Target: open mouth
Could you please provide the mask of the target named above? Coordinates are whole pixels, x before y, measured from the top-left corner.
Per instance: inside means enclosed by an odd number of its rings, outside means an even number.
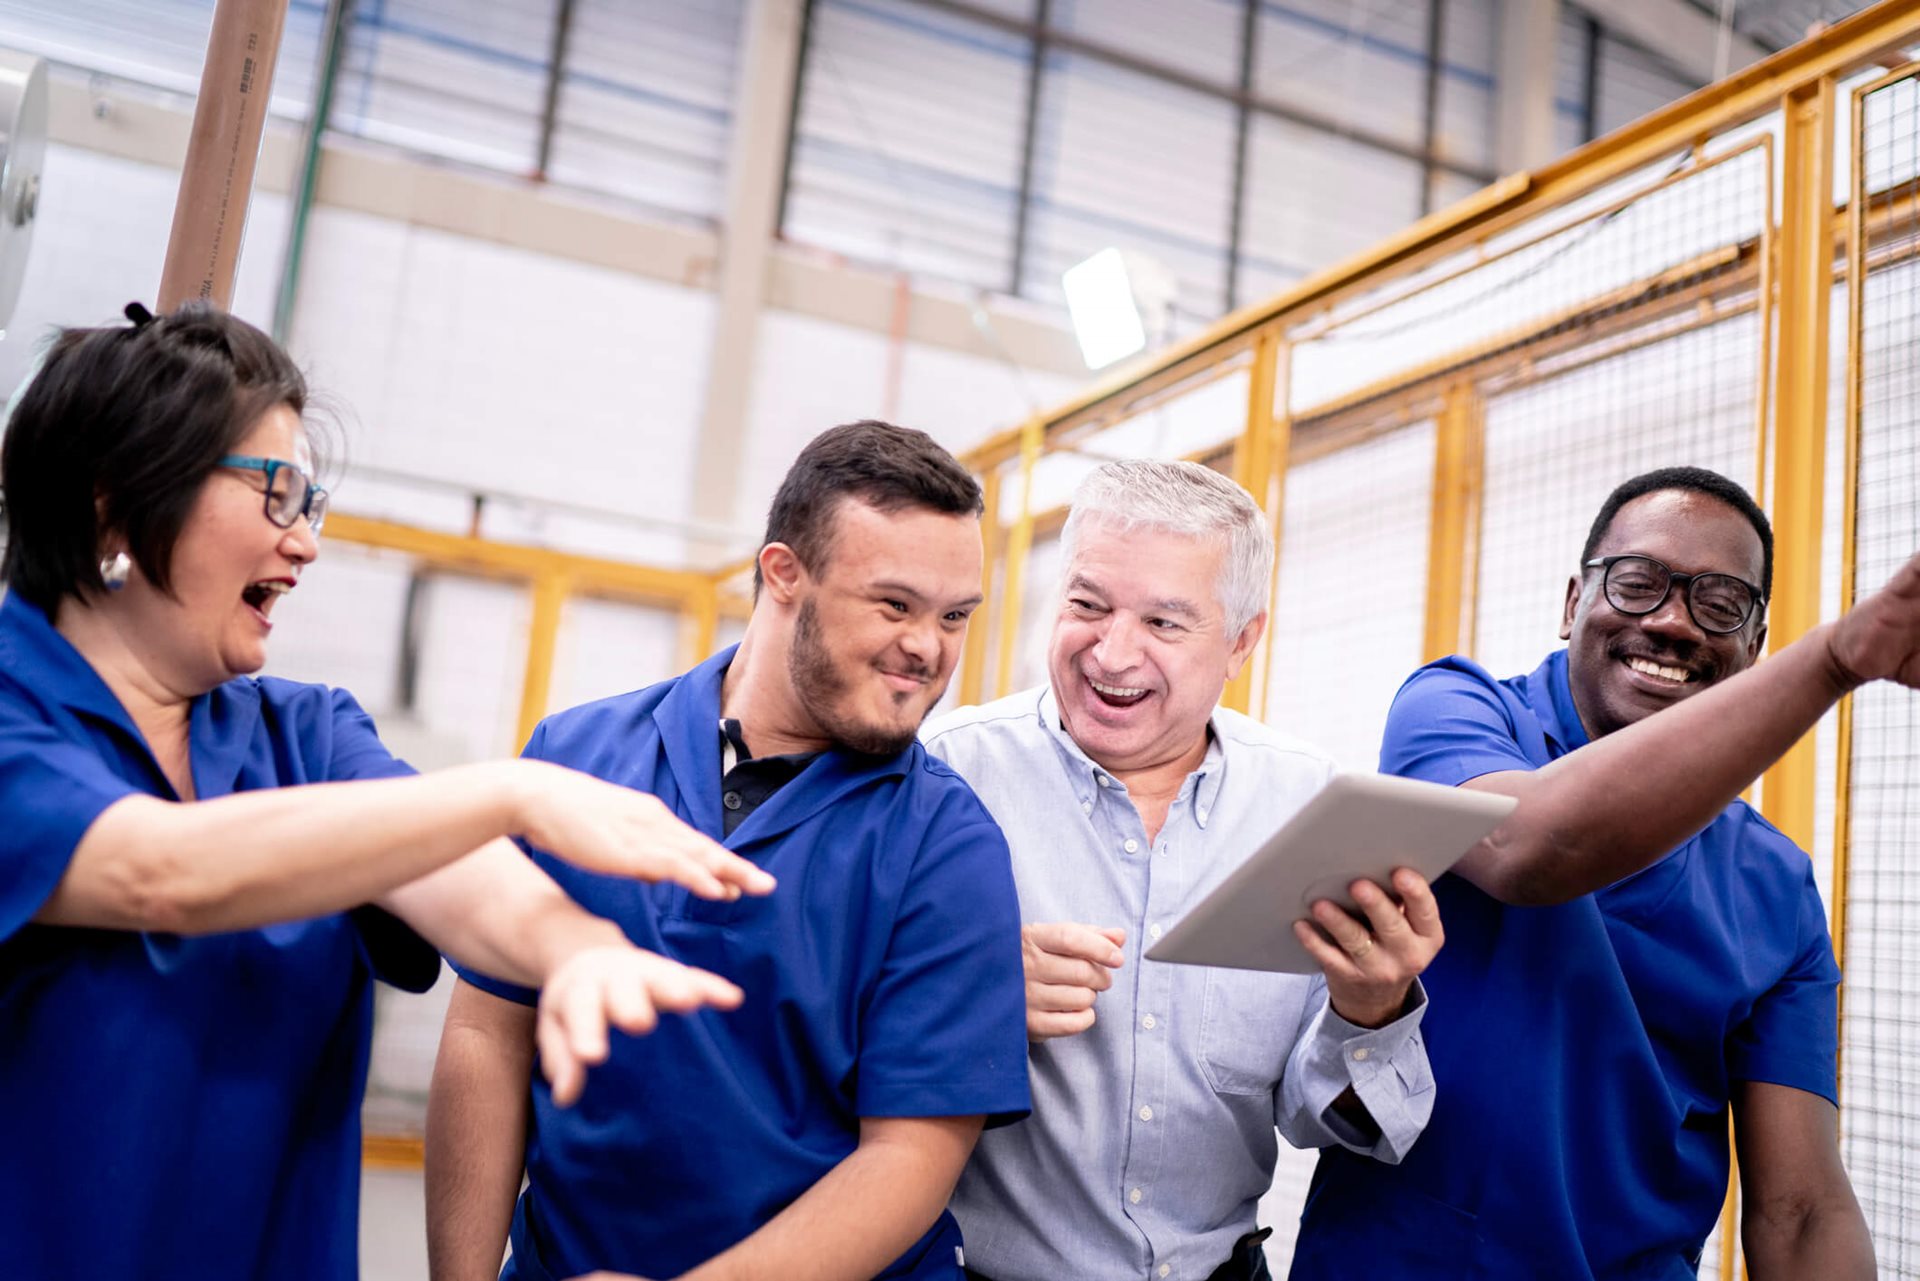
[[[1636,656],[1630,656],[1622,660],[1629,669],[1653,681],[1677,688],[1701,680],[1699,673],[1687,669]]]
[[[1120,708],[1130,707],[1136,705],[1145,699],[1151,691],[1145,688],[1120,686],[1108,684],[1086,677],[1087,684],[1094,692],[1101,702],[1111,707]]]
[[[257,581],[247,586],[242,593],[242,600],[263,622],[270,626],[268,617],[275,601],[292,589],[293,583],[283,579]]]

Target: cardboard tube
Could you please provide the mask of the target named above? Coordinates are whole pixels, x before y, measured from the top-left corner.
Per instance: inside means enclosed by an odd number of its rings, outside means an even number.
[[[224,309],[229,307],[288,0],[217,0],[158,298],[158,310],[165,312],[193,299],[207,300]]]

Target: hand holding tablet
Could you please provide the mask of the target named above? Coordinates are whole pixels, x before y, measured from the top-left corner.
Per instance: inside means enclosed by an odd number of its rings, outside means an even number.
[[[1429,881],[1439,876],[1509,815],[1517,802],[1511,798],[1383,775],[1339,774],[1157,943],[1146,955],[1156,961],[1311,974],[1324,968],[1295,934],[1294,921],[1314,918],[1312,903],[1325,899],[1365,919],[1383,908],[1399,911],[1390,901],[1357,902],[1348,887],[1362,879],[1391,889],[1394,869],[1407,867]],[[1372,937],[1359,920],[1348,920],[1344,950],[1356,964],[1364,968]],[[1321,922],[1342,942],[1343,923],[1335,915]]]

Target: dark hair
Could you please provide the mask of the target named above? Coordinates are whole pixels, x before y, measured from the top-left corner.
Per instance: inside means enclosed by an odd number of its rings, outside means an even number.
[[[1658,469],[1635,477],[1619,485],[1604,502],[1593,523],[1581,555],[1581,563],[1594,559],[1598,548],[1619,511],[1627,502],[1655,492],[1676,490],[1703,494],[1723,502],[1746,518],[1760,539],[1763,551],[1762,598],[1770,598],[1773,567],[1773,535],[1767,516],[1742,487],[1719,473],[1693,466],[1678,466]]]
[[[52,614],[63,597],[105,588],[99,570],[101,535],[110,531],[123,535],[130,556],[154,585],[169,592],[171,554],[199,491],[221,456],[233,451],[263,414],[282,403],[303,414],[308,394],[304,378],[287,354],[262,331],[205,303],[191,302],[157,319],[136,303],[126,308],[132,327],[66,328],[58,334],[8,422],[0,455],[0,483],[9,530],[2,573],[9,588]]]
[[[985,510],[980,485],[948,451],[923,432],[874,420],[863,420],[825,430],[805,447],[787,473],[773,501],[762,546],[776,542],[788,545],[811,574],[823,570],[831,544],[833,517],[843,499],[859,498],[885,513],[916,506],[944,514],[980,516]],[[762,581],[757,563],[753,577],[756,597]]]

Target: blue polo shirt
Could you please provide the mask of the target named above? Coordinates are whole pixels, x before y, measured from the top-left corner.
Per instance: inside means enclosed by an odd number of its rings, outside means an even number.
[[[0,1277],[76,1281],[112,1277],[344,1281],[357,1275],[359,1112],[371,1039],[373,978],[424,991],[438,972],[438,955],[396,921],[372,910],[201,937],[31,925],[57,886],[80,839],[105,808],[134,793],[177,800],[124,707],[38,608],[11,594],[0,605],[0,952],[0,1104],[8,1115],[0,1172]],[[383,748],[367,716],[345,692],[273,679],[231,680],[192,702],[190,760],[200,798],[300,783],[400,775],[411,771]]]
[[[1735,1081],[1768,1082],[1836,1098],[1837,969],[1808,856],[1743,802],[1735,801],[1700,833],[1639,874],[1561,906],[1507,907],[1454,875],[1435,884],[1448,940],[1424,978],[1432,1002],[1425,1030],[1438,1095],[1431,1123],[1404,1163],[1388,1167],[1335,1149],[1323,1155],[1304,1212],[1294,1277],[1345,1275],[1360,1258],[1369,1277],[1414,1279],[1691,1279],[1728,1185],[1728,1103]],[[1569,690],[1564,650],[1527,676],[1501,681],[1457,656],[1422,668],[1402,688],[1387,719],[1382,770],[1452,785],[1498,771],[1536,769],[1588,743]]]
[[[589,1073],[583,1096],[570,1108],[556,1108],[541,1074],[534,1075],[526,1187],[515,1210],[506,1278],[547,1281],[601,1268],[672,1277],[725,1250],[765,1224],[856,1149],[861,1117],[989,1115],[989,1124],[1019,1119],[1029,1108],[1020,927],[1008,850],[998,827],[960,778],[916,743],[891,758],[824,751],[725,836],[721,794],[720,690],[732,648],[672,681],[561,713],[540,724],[526,752],[656,795],[685,821],[771,872],[780,883],[771,896],[710,903],[675,885],[649,885],[579,871],[536,850],[534,859],[588,909],[620,923],[635,944],[732,979],[747,993],[742,1009],[666,1018],[646,1037],[615,1036],[609,1060]],[[947,1212],[882,1277],[957,1277],[958,1226]],[[463,971],[463,977],[494,994],[531,1004],[536,994]]]

